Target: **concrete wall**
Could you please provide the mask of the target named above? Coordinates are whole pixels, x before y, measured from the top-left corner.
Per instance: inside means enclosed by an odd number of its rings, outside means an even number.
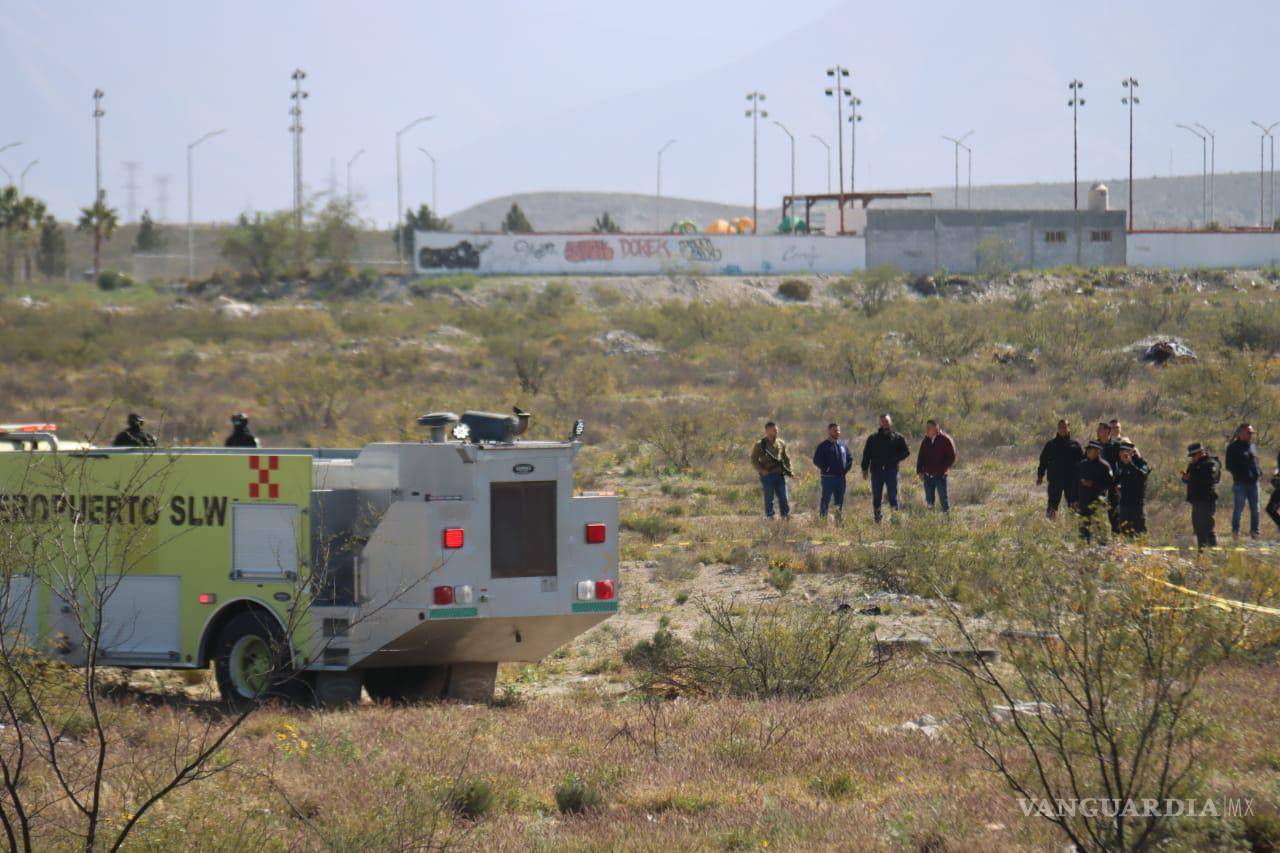
[[[984,253],[1012,269],[1043,268],[1074,264],[1084,266],[1119,266],[1125,263],[1125,211],[1088,212],[1084,211],[886,210],[868,210],[866,263],[870,268],[888,263],[909,273],[931,273],[941,269],[959,273],[976,273],[982,265]]]
[[[1138,232],[1129,234],[1127,244],[1127,263],[1132,266],[1155,267],[1178,269],[1193,268],[1257,268],[1280,263],[1280,232]]]
[[[826,273],[843,274],[866,268],[866,241],[860,237],[680,234],[638,235],[599,234],[495,234],[416,232],[414,259],[417,274],[451,273],[567,275],[580,274],[660,274],[682,272],[705,275]]]

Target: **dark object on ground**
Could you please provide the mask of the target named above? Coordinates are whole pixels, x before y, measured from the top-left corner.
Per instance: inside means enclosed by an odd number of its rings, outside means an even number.
[[[1130,352],[1135,352],[1140,362],[1164,365],[1173,362],[1194,361],[1198,359],[1197,355],[1178,338],[1153,338],[1137,342],[1129,347]]]

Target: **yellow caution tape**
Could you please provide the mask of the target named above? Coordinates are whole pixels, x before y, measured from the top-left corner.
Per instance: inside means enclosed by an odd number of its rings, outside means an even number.
[[[1185,594],[1205,600],[1220,608],[1242,610],[1280,617],[1280,609],[1226,598],[1194,590],[1148,574],[1139,570],[1139,573],[1148,579]]]

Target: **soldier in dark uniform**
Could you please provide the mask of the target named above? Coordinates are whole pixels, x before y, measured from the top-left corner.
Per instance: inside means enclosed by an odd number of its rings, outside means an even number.
[[[246,415],[242,413],[236,413],[230,418],[233,428],[231,433],[224,442],[224,446],[230,448],[259,448],[259,440],[249,431],[249,421]]]
[[[1266,513],[1274,522],[1280,528],[1280,453],[1277,453],[1277,459],[1276,468],[1271,479],[1272,492],[1268,503],[1265,509]]]
[[[1086,541],[1091,541],[1091,525],[1099,506],[1104,506],[1114,483],[1112,468],[1101,457],[1103,442],[1090,441],[1086,449],[1086,458],[1077,464],[1075,475],[1077,497],[1076,510],[1080,517],[1080,536]]]
[[[142,416],[136,413],[129,413],[127,420],[127,428],[116,436],[111,445],[115,447],[156,447],[156,441],[153,435],[144,431],[143,427],[145,420]]]
[[[1068,507],[1074,507],[1076,500],[1075,468],[1085,455],[1080,443],[1071,436],[1069,423],[1065,418],[1058,422],[1056,435],[1045,444],[1040,455],[1036,483],[1041,486],[1048,475],[1048,492],[1047,518],[1054,518],[1064,495]]]
[[[1215,521],[1217,494],[1216,487],[1220,480],[1221,467],[1217,458],[1210,455],[1206,447],[1199,441],[1188,446],[1188,455],[1192,460],[1182,477],[1187,485],[1187,502],[1191,504],[1192,523],[1198,547],[1216,546]]]
[[[1145,513],[1145,491],[1147,481],[1151,468],[1140,456],[1136,447],[1132,442],[1126,440],[1121,443],[1119,453],[1116,480],[1118,495],[1118,512],[1119,532],[1130,537],[1146,534]]]

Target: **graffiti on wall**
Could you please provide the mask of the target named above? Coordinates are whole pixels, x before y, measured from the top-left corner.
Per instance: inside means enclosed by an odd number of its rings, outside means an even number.
[[[611,261],[614,257],[614,249],[603,239],[585,239],[581,240],[566,241],[564,249],[564,257],[567,262],[576,263],[595,261]]]
[[[489,243],[474,245],[469,241],[463,240],[453,246],[438,248],[424,247],[418,251],[418,266],[425,269],[479,269],[481,253],[489,247]]]
[[[557,254],[556,244],[552,242],[533,242],[523,239],[519,239],[513,245],[513,250],[516,254],[521,256],[526,260],[540,260],[547,256]]]
[[[702,237],[698,238],[682,239],[677,242],[680,256],[689,261],[704,263],[712,263],[720,261],[723,256],[722,251],[716,247],[711,238]]]
[[[618,238],[623,257],[641,257],[645,258],[660,257],[671,257],[671,252],[666,239],[658,238]]]

